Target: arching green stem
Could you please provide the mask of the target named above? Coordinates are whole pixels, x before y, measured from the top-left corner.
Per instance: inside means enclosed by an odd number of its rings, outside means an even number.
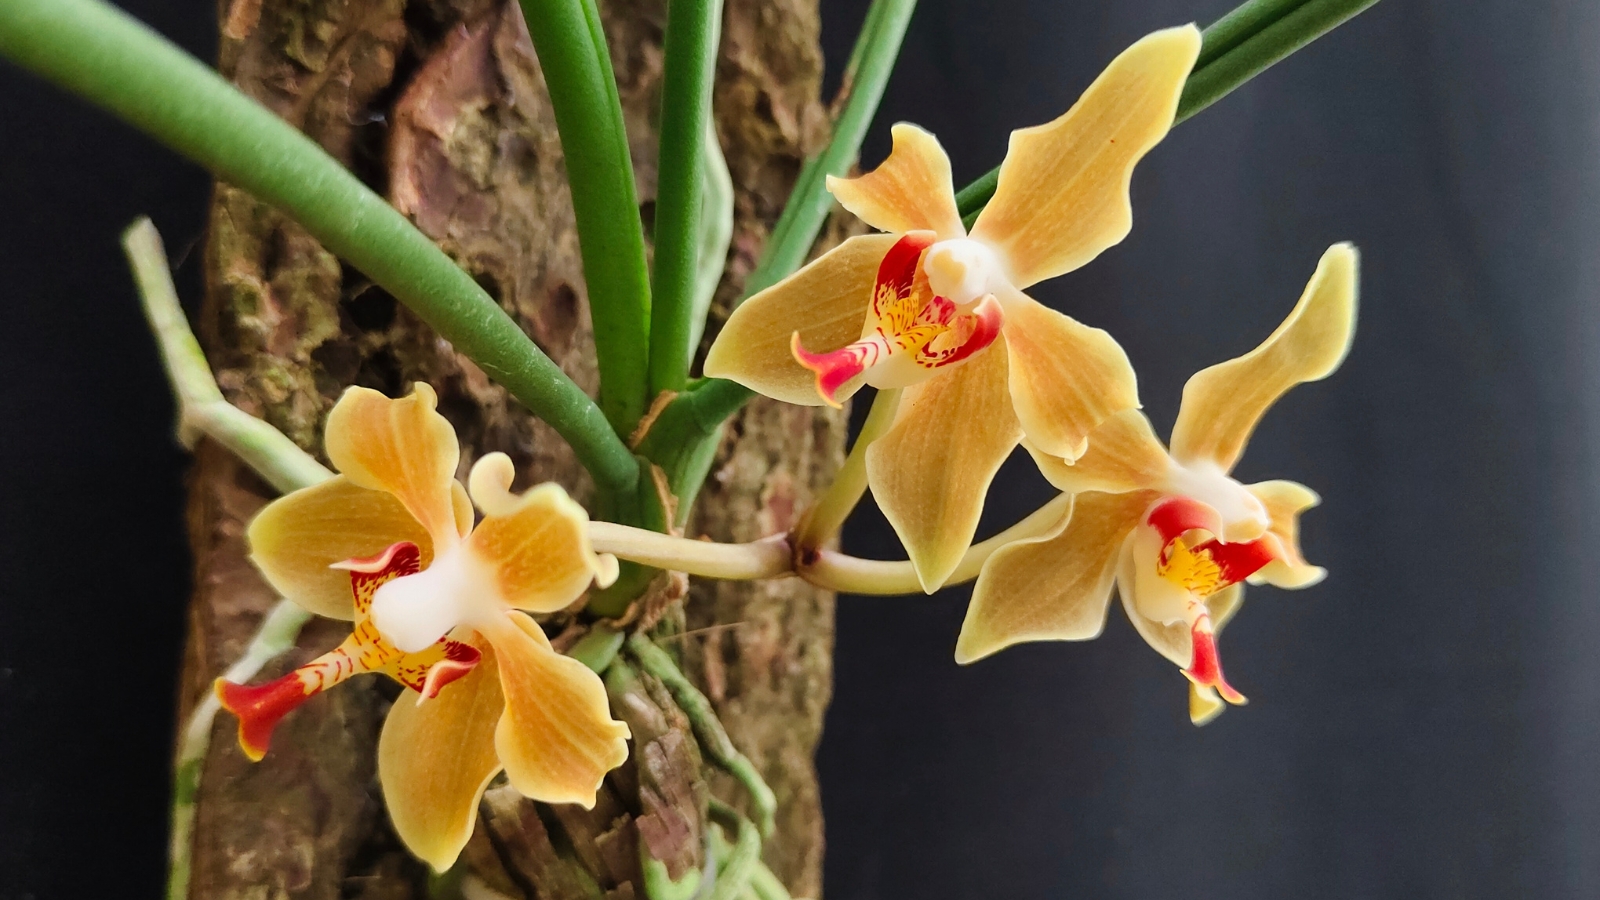
[[[0,3],[0,55],[118,116],[216,175],[292,216],[316,238],[402,302],[560,433],[599,484],[618,490],[633,485],[640,475],[637,463],[596,406],[535,344],[477,283],[399,213],[308,138],[227,83],[213,71],[120,10],[98,0],[6,0]],[[32,124],[12,121],[7,127],[26,130]]]

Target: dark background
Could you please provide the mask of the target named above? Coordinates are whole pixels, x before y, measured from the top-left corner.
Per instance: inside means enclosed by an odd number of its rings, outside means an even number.
[[[1139,371],[1145,408],[1165,434],[1188,374],[1251,348],[1285,316],[1327,244],[1349,238],[1363,249],[1363,306],[1353,354],[1332,380],[1296,389],[1264,420],[1238,473],[1246,480],[1293,477],[1326,499],[1304,519],[1306,552],[1332,576],[1307,592],[1258,589],[1223,640],[1230,678],[1254,701],[1200,730],[1187,724],[1182,677],[1139,640],[1116,605],[1099,641],[1019,647],[965,669],[950,660],[967,592],[903,599],[840,598],[836,694],[819,760],[829,823],[829,899],[1600,897],[1600,890],[1600,617],[1596,588],[1600,347],[1600,5],[1560,0],[1389,0],[1177,129],[1138,170],[1134,234],[1091,266],[1038,288],[1039,298],[1119,337]],[[0,635],[0,899],[157,895],[162,884],[173,690],[189,567],[180,514],[185,458],[171,439],[172,408],[116,240],[137,213],[152,214],[176,257],[201,236],[207,177],[129,130],[6,67],[0,70]],[[1121,48],[1155,27],[1217,18],[1233,0],[1142,0],[1138,2],[923,0],[863,160],[884,156],[889,122],[912,119],[940,135],[962,184],[1000,159],[1008,129],[1054,118]],[[124,6],[205,59],[214,52],[214,5],[196,0],[126,0]],[[989,532],[1036,506],[1044,483],[1016,464],[991,495]],[[860,0],[824,0],[825,46],[836,69],[865,10]],[[861,555],[898,555],[882,519],[861,515],[846,540]],[[180,287],[196,295],[195,260],[180,265]]]

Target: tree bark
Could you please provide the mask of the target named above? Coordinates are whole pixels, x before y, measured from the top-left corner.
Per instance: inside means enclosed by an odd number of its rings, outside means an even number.
[[[220,0],[221,71],[242,89],[306,132],[376,188],[460,262],[581,386],[594,390],[593,339],[560,143],[538,65],[515,2],[478,0]],[[485,451],[507,451],[520,467],[519,487],[554,480],[583,500],[591,486],[561,440],[384,292],[341,263],[285,217],[226,184],[217,184],[211,213],[200,333],[227,396],[319,455],[321,422],[345,386],[358,383],[398,397],[418,379],[432,384],[462,443],[462,473]],[[284,721],[264,762],[250,764],[238,749],[231,717],[218,718],[198,797],[190,896],[198,898],[400,898],[429,896],[431,876],[398,844],[383,810],[375,779],[375,743],[382,716],[398,690],[372,677],[321,695]],[[595,810],[534,805],[501,783],[486,794],[475,835],[451,876],[529,899],[644,898],[640,853],[663,862],[672,877],[705,863],[708,796],[743,804],[737,783],[706,766],[686,718],[660,682],[633,668],[606,673],[615,711],[633,730],[630,762],[607,779]],[[832,597],[792,579],[780,582],[699,584],[667,613],[667,647],[710,699],[737,747],[752,759],[779,799],[777,830],[764,844],[764,860],[796,896],[819,896],[822,832],[813,756],[831,680]],[[750,269],[808,151],[826,134],[815,0],[727,0],[715,99],[718,132],[736,185],[736,233],[719,299],[721,315]],[[690,529],[721,540],[744,540],[786,529],[840,462],[845,422],[831,410],[787,407],[759,399],[731,422]],[[242,528],[272,492],[224,451],[204,443],[198,450],[189,510],[196,576],[182,698],[185,714],[240,652],[276,597],[248,563]],[[652,208],[664,0],[612,0],[601,8],[618,78],[646,224]],[[275,676],[335,645],[349,626],[316,620],[290,652],[259,677]],[[554,637],[571,623],[556,617],[545,625]]]

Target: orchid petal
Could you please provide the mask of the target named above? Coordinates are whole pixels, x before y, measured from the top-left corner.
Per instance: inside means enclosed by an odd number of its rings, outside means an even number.
[[[359,387],[349,387],[329,415],[325,431],[325,448],[334,467],[356,485],[393,494],[432,537],[439,550],[454,545],[459,538],[452,487],[459,460],[459,448],[455,432],[447,420],[436,412],[437,396],[430,386],[419,381],[410,396],[394,401],[375,391]]]
[[[486,640],[476,641],[483,658],[476,669],[425,703],[418,692],[409,689],[395,702],[383,726],[378,747],[378,773],[386,805],[397,834],[413,854],[441,872],[451,867],[473,831],[480,796],[501,768],[493,737],[505,707],[495,657]]]
[[[1002,330],[1008,349],[1010,390],[1017,415],[1028,439],[1040,452],[1072,462],[1085,452],[1088,436],[1112,415],[1139,407],[1136,376],[1121,346],[1105,330],[1090,328],[1017,292],[1002,300],[1005,318]]]
[[[629,727],[611,718],[605,689],[598,675],[579,662],[555,652],[539,626],[522,613],[510,612],[505,617],[486,624],[485,633],[495,648],[506,706],[495,732],[495,746],[511,783],[523,795],[546,803],[576,803],[591,809],[604,775],[627,760]]]
[[[827,177],[827,188],[843,206],[873,228],[890,234],[931,229],[941,240],[965,236],[955,198],[949,160],[935,136],[914,124],[900,123],[891,127],[892,151],[875,170],[855,178]]]
[[[944,583],[972,542],[990,481],[1022,437],[1007,390],[1007,359],[1001,338],[990,349],[905,391],[895,426],[867,449],[867,477],[879,506],[904,543],[924,590],[931,593]]]
[[[824,353],[845,346],[861,337],[881,262],[899,238],[893,234],[854,236],[779,283],[743,301],[728,319],[709,351],[703,368],[706,376],[732,380],[766,396],[791,404],[817,406],[825,401],[817,394],[815,374],[795,360],[790,345],[797,331],[800,343],[814,352]],[[859,383],[843,392],[845,398]]]
[[[1181,92],[1202,43],[1199,30],[1191,25],[1151,33],[1120,54],[1066,114],[1047,124],[1013,131],[994,195],[974,225],[972,236],[999,251],[1012,283],[1022,288],[1080,267],[1128,235],[1132,220],[1129,190],[1134,165],[1165,136],[1172,123]]]
[[[1020,642],[1043,640],[1087,640],[1098,636],[1103,629],[1118,561],[1127,537],[1156,495],[1143,491],[1117,494],[1092,492],[1078,495],[1061,525],[1037,538],[1017,541],[999,549],[984,563],[956,645],[956,662],[966,664]]]
[[[1307,564],[1299,545],[1299,515],[1320,503],[1318,495],[1309,488],[1291,481],[1270,481],[1250,485],[1246,488],[1262,502],[1270,518],[1269,533],[1278,540],[1280,550],[1277,557],[1250,577],[1250,583],[1267,583],[1281,588],[1292,589],[1307,587],[1320,582],[1327,574],[1324,568]]]
[[[338,476],[287,495],[264,507],[250,523],[247,533],[252,559],[273,589],[319,616],[348,620],[355,618],[349,573],[330,567],[346,559],[372,557],[399,541],[417,544],[425,568],[434,556],[432,538],[393,494],[356,485],[344,476]],[[471,527],[471,510],[466,506],[465,528]],[[466,494],[458,485],[453,489],[464,499]]]
[[[554,612],[565,608],[577,600],[597,577],[611,570],[592,549],[587,532],[588,514],[558,485],[549,483],[536,486],[518,497],[509,491],[514,471],[510,459],[500,452],[480,458],[469,477],[472,497],[487,515],[467,539],[467,550],[475,559],[491,568],[499,598],[507,605],[532,612]]]
[[[1139,593],[1141,586],[1147,588],[1153,585],[1166,586],[1171,584],[1157,576],[1140,581],[1135,575],[1134,542],[1130,540],[1123,550],[1117,574],[1118,591],[1129,619],[1140,634],[1153,649],[1181,668],[1190,667],[1193,654],[1191,626],[1187,621],[1163,622],[1155,620],[1142,613]],[[1202,602],[1211,618],[1214,632],[1220,634],[1223,624],[1234,615],[1242,600],[1242,587],[1238,584],[1228,586],[1205,598]],[[1174,585],[1172,590],[1183,591]],[[1146,602],[1145,606],[1159,605]]]
[[[1246,355],[1210,367],[1191,377],[1184,389],[1180,411],[1172,433],[1171,448],[1174,458],[1184,464],[1209,460],[1226,471],[1235,465],[1259,419],[1274,402],[1296,384],[1319,380],[1335,372],[1347,353],[1353,336],[1357,306],[1358,254],[1352,244],[1336,244],[1326,251],[1295,308],[1267,340]]]
[[[1067,494],[1094,491],[1114,493],[1157,488],[1167,480],[1172,466],[1170,458],[1142,412],[1131,408],[1112,416],[1090,434],[1087,451],[1072,464],[1044,453],[1025,438],[1023,445],[1033,457],[1044,477]]]

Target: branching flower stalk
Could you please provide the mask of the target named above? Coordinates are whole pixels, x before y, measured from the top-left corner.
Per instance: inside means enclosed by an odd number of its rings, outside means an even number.
[[[629,726],[612,718],[606,686],[636,669],[658,680],[687,719],[706,758],[742,783],[755,821],[712,798],[710,848],[703,876],[674,883],[644,860],[648,895],[773,900],[787,895],[758,857],[775,826],[777,798],[716,718],[711,702],[632,619],[631,605],[657,569],[716,579],[798,578],[860,595],[913,593],[978,579],[954,655],[964,664],[1023,640],[1084,640],[1100,633],[1113,584],[1139,632],[1190,679],[1190,715],[1197,724],[1244,700],[1223,675],[1216,641],[1250,581],[1304,588],[1323,576],[1299,554],[1298,516],[1319,498],[1295,482],[1238,483],[1230,473],[1260,415],[1289,387],[1333,373],[1354,336],[1357,270],[1354,247],[1334,245],[1284,324],[1253,352],[1202,371],[1188,385],[1169,451],[1143,418],[1128,358],[1109,335],[1040,306],[1021,289],[1084,265],[1129,232],[1132,167],[1169,129],[1376,0],[1250,0],[1201,34],[1191,25],[1158,31],[1131,46],[1059,120],[1015,132],[1003,166],[957,193],[938,140],[912,125],[896,125],[891,156],[873,172],[845,179],[892,70],[915,0],[874,0],[845,75],[833,140],[807,164],[736,310],[709,352],[704,380],[688,382],[690,361],[729,247],[732,188],[709,115],[721,0],[673,0],[668,4],[654,273],[648,267],[618,89],[594,0],[521,0],[565,147],[601,374],[599,404],[586,397],[463,270],[378,196],[303,136],[152,32],[100,0],[15,0],[0,7],[0,53],[107,109],[296,219],[315,237],[400,300],[557,430],[596,479],[600,522],[551,483],[513,494],[510,457],[487,452],[457,484],[460,444],[426,383],[399,399],[352,386],[329,413],[323,448],[339,474],[224,398],[184,318],[154,226],[140,220],[123,239],[178,405],[179,441],[216,440],[283,493],[250,523],[251,559],[285,599],[184,727],[176,763],[170,897],[186,894],[195,800],[215,712],[235,713],[245,754],[259,760],[279,719],[354,674],[383,673],[405,686],[378,741],[378,775],[400,840],[438,872],[451,868],[472,832],[484,789],[501,771],[526,798],[591,806],[607,773],[627,759]],[[793,532],[735,545],[674,536],[707,474],[722,424],[755,390],[789,403],[836,405],[868,384],[879,392],[846,465]],[[992,475],[1020,442],[1061,494],[995,537],[973,542]],[[868,488],[907,546],[906,561],[859,560],[829,546]],[[290,645],[312,612],[353,622],[350,636],[336,649],[267,684],[245,684]],[[834,199],[883,233],[854,238],[801,269]],[[561,654],[532,616],[574,612],[583,637]]]

